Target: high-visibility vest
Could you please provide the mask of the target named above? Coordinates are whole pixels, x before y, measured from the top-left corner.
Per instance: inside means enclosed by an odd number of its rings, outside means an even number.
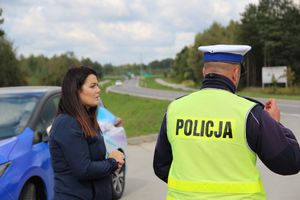
[[[246,123],[249,112],[256,104],[227,91],[218,89],[203,89],[174,101],[169,105],[167,113],[167,134],[172,150],[173,159],[168,177],[168,186],[167,199],[172,200],[196,200],[205,199],[234,200],[247,199],[256,200],[266,199],[259,172],[256,167],[256,155],[250,148],[247,143],[246,136]]]

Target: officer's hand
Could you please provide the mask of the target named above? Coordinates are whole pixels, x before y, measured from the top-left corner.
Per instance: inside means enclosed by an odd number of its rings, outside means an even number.
[[[265,103],[265,107],[264,110],[268,112],[271,117],[276,121],[279,122],[280,120],[280,112],[279,107],[278,107],[276,102],[275,99],[270,99]]]

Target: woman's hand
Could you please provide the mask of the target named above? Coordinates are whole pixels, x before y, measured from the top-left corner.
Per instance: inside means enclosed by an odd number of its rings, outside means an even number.
[[[114,125],[116,127],[118,127],[122,126],[122,122],[123,122],[122,118],[118,117],[117,117],[115,122]]]
[[[108,155],[108,158],[112,158],[116,160],[118,164],[118,169],[117,169],[118,171],[121,170],[122,167],[125,162],[124,158],[125,160],[125,158],[124,154],[120,151],[116,150],[111,151]]]

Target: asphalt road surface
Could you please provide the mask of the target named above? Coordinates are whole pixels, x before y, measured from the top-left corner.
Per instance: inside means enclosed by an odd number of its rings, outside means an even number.
[[[135,145],[129,145],[128,152],[128,171],[125,191],[122,200],[161,200],[165,199],[166,192],[167,188],[166,184],[161,181],[155,176],[152,168],[153,154],[155,145],[155,141],[151,142]],[[275,174],[269,170],[258,160],[257,165],[261,173],[263,182],[267,195],[267,200],[300,200],[300,174],[289,176],[283,176]],[[160,99],[172,100],[185,94],[184,92],[164,91],[143,88],[137,87],[137,80],[133,79],[124,82],[123,86],[114,86],[109,88],[110,91],[133,95],[134,96],[139,96]],[[296,136],[298,141],[300,141],[300,101],[280,100],[277,101],[281,111],[281,123],[291,129]],[[263,102],[266,99],[257,99]]]
[[[131,79],[124,81],[123,85],[117,86],[112,86],[107,88],[108,91],[116,92],[117,93],[126,94],[134,96],[144,97],[149,98],[167,100],[172,100],[183,95],[187,94],[187,92],[180,92],[174,91],[160,90],[145,88],[139,87],[138,84],[138,80],[136,77],[135,79]]]

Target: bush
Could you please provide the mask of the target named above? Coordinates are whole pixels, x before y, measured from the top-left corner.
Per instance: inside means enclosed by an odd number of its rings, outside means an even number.
[[[188,87],[193,87],[197,84],[192,80],[185,80],[181,82],[183,83],[182,84]]]

